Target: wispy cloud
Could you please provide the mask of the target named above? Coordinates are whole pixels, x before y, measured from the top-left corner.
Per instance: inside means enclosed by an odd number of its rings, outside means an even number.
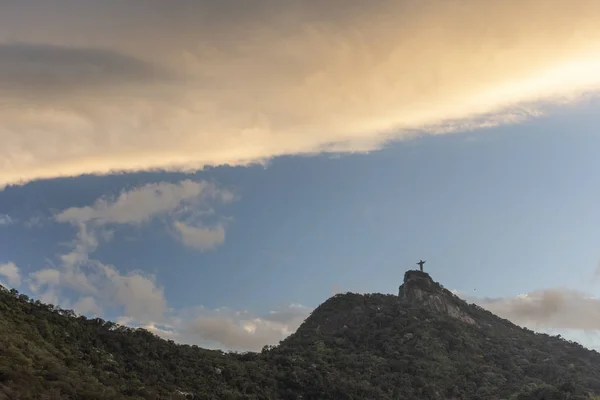
[[[0,226],[7,226],[12,224],[13,222],[13,220],[9,215],[5,214],[0,214]]]
[[[441,132],[514,122],[538,113],[542,102],[576,98],[587,91],[596,91],[600,82],[600,2],[592,0],[393,1],[334,0],[294,2],[259,0],[248,6],[234,1],[149,1],[141,3],[56,0],[43,6],[37,0],[23,0],[3,8],[0,18],[0,141],[0,186],[39,178],[153,169],[192,170],[211,164],[258,162],[277,155],[332,151],[363,151],[377,148],[390,139],[411,137],[417,129]]]

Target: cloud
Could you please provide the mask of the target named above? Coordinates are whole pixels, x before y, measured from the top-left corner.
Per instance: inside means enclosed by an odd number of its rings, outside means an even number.
[[[216,227],[211,228],[200,226],[199,227],[191,226],[179,221],[175,221],[174,226],[182,242],[186,245],[203,251],[210,250],[223,243],[225,239],[225,231],[224,227],[220,225]]]
[[[597,89],[600,82],[600,4],[595,0],[461,0],[383,0],[366,3],[356,0],[295,1],[259,0],[247,5],[232,1],[184,0],[166,3],[156,0],[140,3],[57,0],[41,5],[37,0],[23,0],[4,8],[0,18],[0,169],[0,186],[37,179],[83,174],[162,169],[190,171],[208,165],[253,163],[284,154],[306,154],[326,150],[347,152],[377,149],[389,140],[412,137],[417,130],[441,132],[513,122],[538,114],[546,101],[572,100]]]
[[[60,271],[55,269],[43,269],[37,271],[30,274],[31,281],[30,284],[30,289],[36,293],[42,286],[51,285],[58,285],[60,281]]]
[[[157,284],[154,278],[139,271],[133,271],[126,274],[121,273],[113,266],[104,264],[96,260],[86,260],[79,264],[63,264],[57,269],[47,268],[29,274],[29,287],[32,292],[40,296],[44,301],[65,306],[69,303],[64,296],[64,289],[69,289],[82,297],[71,307],[78,313],[91,313],[97,315],[102,315],[102,305],[121,308],[123,315],[142,322],[151,321],[161,322],[164,318],[167,308],[167,304],[162,287]]]
[[[61,256],[63,262],[74,264],[83,260],[98,247],[98,233],[92,232],[108,225],[138,225],[149,221],[156,216],[167,216],[173,220],[172,225],[175,230],[175,237],[188,246],[204,251],[213,249],[225,241],[225,228],[222,221],[211,227],[204,226],[203,219],[208,216],[215,217],[215,211],[211,205],[228,203],[234,200],[235,196],[231,191],[219,187],[212,182],[184,180],[178,183],[163,182],[143,185],[120,193],[117,198],[101,197],[91,206],[69,208],[57,214],[55,220],[62,223],[68,223],[78,226],[78,236],[73,245],[73,251]],[[104,235],[111,235],[110,231],[100,231]],[[178,220],[184,218],[186,222]]]
[[[259,351],[266,345],[275,345],[295,331],[309,314],[312,309],[298,304],[291,304],[272,311],[263,315],[257,315],[247,311],[238,311],[225,308],[210,310],[200,307],[180,311],[164,324],[151,323],[143,325],[143,327],[162,337],[182,343],[201,345],[199,346],[241,351]],[[120,321],[140,326],[130,319],[123,319]]]
[[[79,223],[77,226],[77,232],[75,237],[71,243],[72,248],[71,252],[63,254],[59,257],[63,265],[73,266],[77,266],[82,264],[88,260],[89,254],[95,251],[99,244],[99,238],[100,234],[91,229],[84,223]]]
[[[513,298],[485,299],[479,299],[476,303],[492,312],[517,324],[535,329],[563,329],[593,331],[600,330],[600,299],[578,291],[567,289],[553,288],[534,291],[530,293]]]
[[[144,185],[128,191],[123,191],[116,199],[106,198],[100,198],[91,206],[70,208],[59,213],[56,217],[57,222],[68,222],[73,224],[90,223],[97,226],[109,224],[138,224],[146,222],[155,216],[175,210],[184,203],[199,205],[200,201],[205,200],[216,199],[223,202],[227,202],[233,200],[233,194],[226,190],[218,188],[214,184],[203,181],[199,182],[184,180],[178,183],[171,183],[163,182]]]
[[[49,268],[36,271],[29,275],[29,287],[33,292],[38,293],[44,288],[49,289],[53,294],[58,286],[71,289],[79,293],[88,294],[96,294],[100,291],[90,280],[90,275],[86,271],[79,266],[82,264],[72,264],[66,263],[59,269],[55,269]]]
[[[141,186],[122,192],[116,197],[101,197],[90,206],[69,208],[55,215],[56,222],[71,224],[76,230],[68,251],[57,256],[58,264],[29,274],[29,288],[42,299],[66,307],[69,303],[64,296],[66,288],[75,293],[78,299],[71,307],[78,313],[101,316],[105,309],[118,309],[121,315],[118,322],[132,326],[140,326],[164,337],[186,343],[239,350],[258,350],[267,344],[275,344],[294,331],[308,313],[304,307],[297,305],[282,308],[262,316],[225,309],[210,311],[200,307],[189,310],[176,311],[169,308],[163,288],[154,277],[140,271],[122,272],[116,267],[95,259],[93,253],[106,242],[112,240],[112,232],[108,228],[118,229],[120,225],[138,225],[160,216],[168,218],[178,237],[184,244],[202,250],[209,250],[222,243],[225,237],[224,221],[218,217],[212,205],[232,202],[235,198],[234,194],[211,183],[186,180],[178,183],[158,183]],[[206,225],[206,217],[218,221],[214,227]]]
[[[9,263],[0,264],[0,275],[7,279],[8,284],[14,287],[20,286],[21,282],[21,278],[19,269],[16,264],[12,262],[7,262]]]
[[[0,214],[0,226],[7,226],[12,224],[13,222],[12,218],[9,215],[5,214]]]
[[[58,255],[58,265],[31,273],[28,280],[30,289],[43,298],[56,304],[65,303],[63,294],[65,289],[69,289],[82,297],[72,306],[77,312],[102,315],[103,306],[120,308],[123,315],[142,321],[161,321],[167,308],[162,287],[156,283],[154,278],[139,271],[122,273],[116,268],[91,257],[101,244],[112,239],[113,231],[107,230],[106,225],[136,225],[162,214],[176,211],[182,204],[191,205],[198,204],[202,210],[203,202],[208,198],[231,199],[229,192],[217,189],[214,185],[186,180],[177,184],[163,183],[147,185],[122,192],[116,199],[104,198],[99,199],[91,206],[66,209],[55,216],[56,221],[71,224],[76,228],[76,234],[71,242],[69,251]]]
[[[113,267],[109,266],[102,266],[102,269],[108,281],[106,282],[104,295],[111,299],[118,304],[124,306],[124,316],[131,317],[143,321],[153,320],[161,322],[167,309],[167,303],[165,298],[163,289],[156,284],[154,277],[141,275],[143,274],[139,272],[134,272],[127,275],[123,275]]]
[[[170,79],[168,74],[149,64],[129,56],[103,49],[76,48],[43,44],[13,43],[0,43],[0,84],[6,91],[20,94],[22,90],[27,89],[35,91],[39,94],[45,91],[47,96],[52,96],[55,89],[80,92],[91,90],[105,90],[107,85],[117,86],[144,83],[154,83]]]
[[[37,295],[56,304],[65,304],[64,293],[66,288],[79,295],[79,299],[73,306],[77,312],[101,315],[104,307],[119,308],[123,317],[144,324],[164,324],[168,309],[163,287],[157,283],[155,277],[137,270],[124,273],[116,267],[95,258],[93,254],[101,245],[112,240],[115,231],[122,225],[137,226],[159,216],[171,220],[167,225],[176,227],[180,239],[186,244],[202,250],[210,250],[224,241],[225,230],[221,222],[214,228],[204,228],[204,218],[220,219],[213,208],[213,204],[222,204],[234,201],[235,195],[230,191],[219,187],[213,183],[184,180],[177,183],[160,182],[136,187],[123,191],[116,197],[102,196],[90,206],[69,208],[54,215],[57,222],[70,224],[76,229],[74,238],[69,244],[69,250],[57,256],[57,266],[50,261],[50,267],[30,273],[28,279],[29,288]]]
[[[91,314],[97,316],[101,316],[103,313],[103,309],[98,305],[93,297],[87,296],[88,297],[83,297],[78,300],[73,306],[73,311],[81,315],[87,314]]]

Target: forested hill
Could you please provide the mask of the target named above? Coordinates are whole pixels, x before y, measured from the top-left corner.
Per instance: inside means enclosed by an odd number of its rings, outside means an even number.
[[[408,271],[398,295],[361,295],[349,293],[334,296],[316,308],[295,333],[274,347],[267,347],[260,353],[226,353],[165,341],[142,329],[132,329],[99,319],[89,319],[39,302],[0,287],[0,399],[358,399],[589,399],[600,392],[600,354],[563,339],[523,329],[476,306],[467,304],[420,271]]]

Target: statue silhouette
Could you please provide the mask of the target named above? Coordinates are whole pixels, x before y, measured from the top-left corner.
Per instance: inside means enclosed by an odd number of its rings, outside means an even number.
[[[417,263],[420,267],[420,271],[423,272],[423,266],[426,261],[421,260]]]

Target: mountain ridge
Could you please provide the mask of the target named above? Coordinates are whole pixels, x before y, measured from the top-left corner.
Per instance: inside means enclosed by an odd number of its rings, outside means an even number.
[[[275,346],[267,346],[259,353],[225,353],[167,341],[142,329],[132,329],[99,319],[89,319],[0,288],[0,399],[297,399],[531,399],[590,399],[600,391],[600,354],[558,337],[533,332],[494,315],[481,307],[466,302],[420,271],[407,271],[397,295],[348,293],[335,295],[316,307],[295,332]]]

